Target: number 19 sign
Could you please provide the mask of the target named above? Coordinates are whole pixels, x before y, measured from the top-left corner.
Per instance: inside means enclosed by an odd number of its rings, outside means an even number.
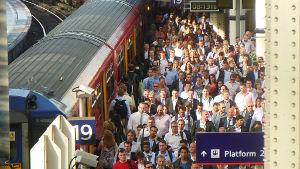
[[[95,117],[71,117],[73,118],[69,118],[69,122],[72,124],[75,129],[75,135],[76,145],[84,145],[95,144]]]

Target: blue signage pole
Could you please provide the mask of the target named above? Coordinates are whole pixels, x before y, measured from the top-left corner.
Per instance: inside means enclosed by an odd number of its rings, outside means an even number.
[[[196,138],[196,147],[197,151],[196,156],[196,160],[199,165],[218,165],[222,164],[226,165],[235,164],[263,164],[264,154],[264,133],[197,133]]]

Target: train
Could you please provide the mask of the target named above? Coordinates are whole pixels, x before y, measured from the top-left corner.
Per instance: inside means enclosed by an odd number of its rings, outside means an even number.
[[[101,126],[105,120],[109,119],[108,108],[109,104],[115,97],[117,87],[128,70],[128,64],[133,63],[135,60],[139,51],[139,45],[143,44],[142,39],[142,14],[145,7],[145,0],[91,0],[86,2],[70,16],[55,28],[45,37],[26,51],[9,65],[9,83],[10,119],[11,141],[11,163],[25,169],[29,168],[29,152],[31,147],[35,144],[51,122],[59,115],[67,117],[78,116],[79,110],[79,103],[73,90],[79,86],[84,85],[94,89],[96,91],[94,96],[85,100],[87,112],[86,116],[95,116],[96,127],[96,139],[100,139]]]

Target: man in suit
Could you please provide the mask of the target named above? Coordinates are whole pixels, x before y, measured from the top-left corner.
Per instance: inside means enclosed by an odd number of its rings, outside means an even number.
[[[220,119],[219,128],[222,127],[226,128],[224,129],[226,130],[231,126],[235,125],[236,120],[234,116],[233,118],[234,114],[234,110],[231,108],[229,108],[227,113],[227,117],[224,117]]]
[[[246,110],[240,114],[244,117],[244,123],[245,121],[244,126],[247,127],[249,130],[250,128],[250,126],[252,118],[254,113],[253,106],[252,102],[248,102],[246,108]]]
[[[197,104],[198,106],[199,102],[196,98],[195,100],[194,90],[192,89],[191,88],[188,92],[188,98],[183,100],[184,104],[186,102],[190,102],[192,106],[191,110],[193,111],[197,109]]]
[[[225,112],[227,112],[229,108],[230,108],[236,104],[230,99],[230,94],[228,90],[225,90],[223,96],[223,101],[221,101],[223,104],[224,102],[224,104],[226,108],[225,107]]]
[[[195,134],[197,133],[197,129],[201,128],[204,129],[205,132],[215,132],[215,128],[214,124],[210,121],[208,119],[209,116],[207,111],[202,111],[202,113],[201,120],[197,120],[194,124],[192,128],[192,137],[195,138]]]
[[[172,89],[176,89],[180,94],[182,92],[184,88],[184,85],[185,73],[181,71],[179,72],[178,73],[178,77],[179,79],[173,82],[172,87]]]
[[[178,91],[177,89],[173,89],[172,92],[172,97],[166,99],[166,105],[168,109],[168,110],[171,114],[175,115],[175,107],[178,101],[182,99],[178,96]]]
[[[157,127],[153,126],[152,126],[150,130],[150,135],[141,139],[141,142],[142,144],[145,140],[149,141],[150,145],[150,150],[155,153],[156,152],[160,149],[159,148],[158,144],[160,140],[160,138],[158,136],[157,131],[158,131]],[[141,144],[141,148],[142,147],[144,146]]]
[[[227,129],[227,132],[247,132],[249,131],[248,128],[243,125],[244,121],[244,117],[240,115],[239,114],[236,118],[236,122],[235,125],[231,126]]]

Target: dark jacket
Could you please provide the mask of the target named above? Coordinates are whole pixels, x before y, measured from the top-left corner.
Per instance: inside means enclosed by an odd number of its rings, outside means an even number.
[[[154,152],[160,151],[159,150],[159,144],[158,146],[160,139],[159,137],[158,140],[155,142],[154,140],[151,151]],[[143,142],[146,140],[148,140],[150,143],[149,139],[149,135],[148,137],[145,137],[141,139],[141,150],[143,150],[143,148],[142,145],[143,147]]]
[[[205,123],[206,127],[205,132],[215,132],[215,127],[213,123],[211,121],[207,120],[206,125]],[[198,121],[195,121],[193,126],[192,127],[191,133],[193,138],[195,139],[196,130],[199,128],[200,128],[200,120],[196,120]]]
[[[224,117],[220,119],[219,127],[224,127],[226,131],[228,126],[227,123],[227,117]],[[235,125],[236,121],[235,117],[233,117],[232,120],[232,125]]]
[[[193,98],[192,103],[192,110],[198,109],[197,108],[197,107],[199,103],[199,101],[198,100]],[[184,99],[183,101],[184,103],[188,101],[188,99]]]
[[[179,167],[180,167],[181,158],[180,160],[180,158],[176,160],[173,164],[173,169],[175,169]],[[191,169],[191,167],[193,163],[194,162],[190,159],[188,159],[187,164],[187,169]]]

